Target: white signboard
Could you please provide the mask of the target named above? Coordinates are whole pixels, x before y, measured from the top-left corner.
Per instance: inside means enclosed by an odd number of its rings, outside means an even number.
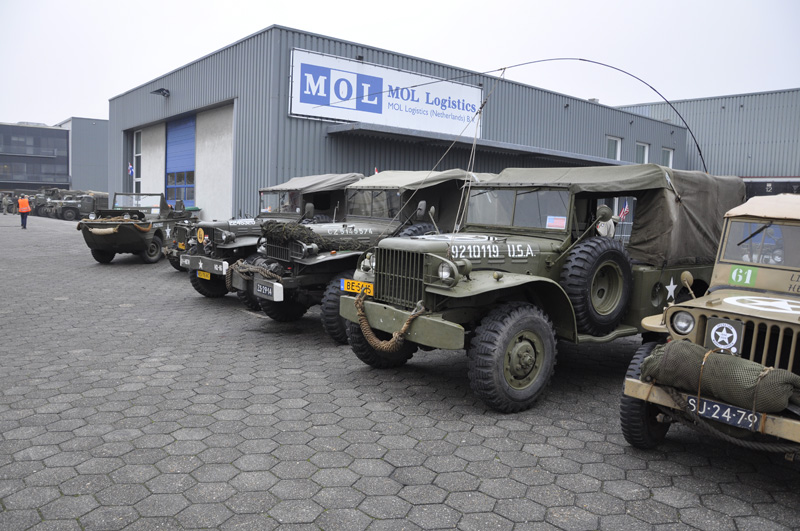
[[[478,126],[477,136],[480,137],[480,127],[475,118],[482,101],[482,88],[452,82],[343,58],[295,49],[292,53],[292,77],[290,114],[340,121],[361,122],[473,137]]]

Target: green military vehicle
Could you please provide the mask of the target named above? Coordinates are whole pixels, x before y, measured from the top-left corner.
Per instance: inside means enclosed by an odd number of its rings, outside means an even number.
[[[192,219],[191,213],[182,209],[174,209],[167,203],[163,193],[117,193],[114,197],[113,209],[100,209],[78,223],[77,229],[81,231],[94,259],[101,264],[111,263],[116,254],[123,253],[138,254],[144,263],[157,263],[163,255],[162,250],[164,240],[170,237],[178,221]]]
[[[461,170],[449,170],[442,172],[420,171],[385,171],[351,184],[346,188],[346,216],[343,221],[302,226],[264,225],[264,242],[248,270],[253,271],[252,293],[268,316],[276,321],[285,322],[300,319],[311,306],[321,304],[322,325],[330,337],[340,343],[347,343],[344,320],[339,316],[339,298],[343,283],[350,282],[359,257],[363,251],[389,236],[407,237],[436,231],[436,222],[452,227],[456,220],[463,182],[473,179],[474,175]],[[236,288],[242,281],[235,273],[231,280]]]
[[[663,313],[645,318],[641,326],[654,333],[668,335],[670,342],[665,344],[649,343],[642,346],[631,361],[625,381],[620,413],[622,431],[628,443],[638,448],[653,448],[664,440],[671,423],[680,422],[704,433],[750,449],[796,454],[800,451],[800,322],[800,195],[783,194],[775,196],[758,196],[727,212],[710,286],[704,296],[689,272],[683,275],[682,284],[693,291],[696,297],[667,307]]]
[[[642,333],[641,318],[660,312],[667,301],[677,296],[675,281],[685,269],[694,272],[701,293],[710,281],[716,245],[725,211],[744,200],[744,183],[737,177],[716,177],[698,172],[685,172],[650,164],[629,166],[503,170],[495,179],[470,186],[465,227],[458,233],[383,240],[360,261],[353,284],[344,287],[355,293],[342,296],[340,310],[346,320],[349,345],[362,361],[378,369],[403,365],[417,349],[467,350],[471,388],[490,407],[505,413],[528,409],[547,387],[556,363],[556,340],[588,345]],[[633,218],[629,235],[617,232],[611,204]]]
[[[262,235],[262,224],[284,222],[314,223],[331,221],[341,216],[344,203],[344,187],[363,178],[361,173],[342,174],[329,174],[295,177],[284,183],[259,190],[259,215],[254,218],[235,219],[224,221],[203,221],[180,227],[172,250],[168,250],[171,263],[177,255],[178,261],[177,268],[188,270],[191,284],[198,293],[210,298],[222,297],[233,290],[246,307],[258,311],[260,307],[249,286],[240,282],[234,288],[231,284],[230,266],[240,261],[250,264],[257,259],[256,250]]]
[[[108,209],[108,193],[102,192],[87,191],[77,193],[69,198],[59,199],[53,202],[55,210],[55,217],[61,219],[68,221],[72,221],[88,217],[92,213],[101,210]]]
[[[31,206],[33,215],[40,216],[46,216],[45,208],[46,209],[48,200],[56,200],[62,198],[64,195],[77,192],[73,190],[66,190],[54,187],[50,188],[42,188],[34,195],[30,197]]]

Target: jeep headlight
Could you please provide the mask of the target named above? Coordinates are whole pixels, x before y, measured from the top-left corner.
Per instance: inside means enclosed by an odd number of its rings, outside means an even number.
[[[446,262],[441,262],[438,267],[438,275],[441,280],[446,282],[454,277],[454,272],[450,264]]]
[[[695,325],[695,319],[689,312],[683,311],[679,311],[672,316],[671,323],[676,332],[682,335],[687,335],[692,331]]]
[[[96,219],[96,214],[93,212],[89,214],[89,219],[94,220]]]

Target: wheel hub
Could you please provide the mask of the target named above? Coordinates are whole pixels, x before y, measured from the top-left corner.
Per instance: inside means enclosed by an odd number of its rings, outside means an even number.
[[[534,334],[522,333],[509,346],[507,350],[504,371],[507,382],[514,388],[523,388],[530,384],[535,379],[540,367],[540,361],[537,355],[537,347],[541,348],[538,339]]]

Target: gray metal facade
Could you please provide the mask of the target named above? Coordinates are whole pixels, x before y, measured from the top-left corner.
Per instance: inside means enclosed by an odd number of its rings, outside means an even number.
[[[70,172],[73,188],[81,190],[108,191],[107,145],[108,139],[108,120],[92,119],[74,117],[58,125],[70,129]]]
[[[291,53],[294,48],[354,59],[361,56],[365,62],[420,74],[484,87],[484,97],[494,89],[483,113],[482,128],[474,170],[496,172],[508,167],[620,164],[606,157],[606,135],[622,138],[621,162],[635,162],[635,142],[643,142],[651,145],[651,161],[657,162],[662,147],[674,149],[673,167],[686,168],[686,128],[572,97],[380,49],[277,26],[273,26],[109,100],[108,172],[110,193],[129,187],[126,170],[131,157],[131,136],[136,129],[233,103],[233,202],[231,212],[255,210],[255,190],[301,175],[346,172],[372,173],[373,169],[415,170],[432,169],[454,137],[414,131],[300,118],[289,116]],[[471,138],[460,138],[457,146],[449,152],[437,169],[468,167]],[[150,92],[160,88],[169,89],[170,97],[162,97]]]
[[[800,178],[800,89],[787,90],[675,101],[671,102],[688,124],[698,141],[710,173],[736,175],[747,178]],[[676,112],[664,102],[625,106],[619,108],[648,117],[672,123],[682,123]],[[701,159],[691,137],[687,136],[688,169],[703,170]]]

